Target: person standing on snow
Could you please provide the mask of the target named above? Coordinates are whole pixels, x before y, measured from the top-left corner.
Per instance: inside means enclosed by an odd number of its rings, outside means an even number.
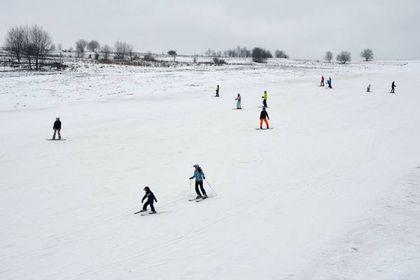
[[[394,80],[391,85],[391,89],[390,93],[395,93],[396,84]]]
[[[219,93],[219,89],[220,89],[219,85],[217,85],[216,92],[215,98],[216,97],[220,97]]]
[[[269,124],[267,120],[268,119],[269,121],[269,116],[267,112],[266,113],[266,109],[267,108],[263,107],[261,112],[260,115],[260,129],[264,129],[262,128],[263,122],[266,124],[266,128],[269,129]]]
[[[155,196],[148,186],[147,186],[144,188],[145,194],[141,200],[142,204],[144,200],[147,199],[145,205],[144,203],[142,210],[139,212],[143,212],[147,211],[147,207],[149,204],[152,212],[150,213],[155,214],[156,212],[153,203],[158,201],[157,200]]]
[[[369,84],[367,88],[367,91],[368,93],[371,92],[371,85]]]
[[[235,100],[237,101],[236,107],[237,106],[236,110],[237,109],[242,109],[241,106],[241,96],[238,92],[237,97]]]
[[[321,76],[321,78],[320,87],[324,87],[325,85],[324,80],[324,76]]]
[[[328,87],[329,88],[333,89],[332,88],[332,80],[330,76],[327,81]]]
[[[205,175],[201,168],[198,164],[194,164],[193,166],[195,169],[193,176],[189,178],[190,180],[195,178],[195,190],[197,194],[196,200],[197,199],[206,199],[207,197],[206,191],[205,190],[203,186],[203,180],[205,180]],[[201,194],[200,192],[201,189]]]
[[[264,91],[262,98],[263,100],[263,107],[269,107],[267,106],[268,92],[266,91]]]
[[[53,135],[52,140],[55,140],[56,135],[58,132],[58,139],[61,140],[61,133],[60,135],[61,127],[62,125],[59,117],[57,117],[53,125],[54,134]]]

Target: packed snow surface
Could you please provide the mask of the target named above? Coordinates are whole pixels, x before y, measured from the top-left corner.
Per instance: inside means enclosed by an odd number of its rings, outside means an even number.
[[[149,68],[80,64],[77,68],[60,73],[0,73],[0,280],[42,279],[314,279],[420,279],[420,62],[389,61],[335,65],[304,61],[283,61],[261,65],[243,65],[216,67]],[[205,187],[211,198],[201,202],[187,201],[196,195],[189,180],[195,163],[200,163],[206,175]],[[157,215],[140,216],[132,213],[139,211],[146,184],[157,196]],[[269,93],[268,101],[271,130],[257,130],[263,90]],[[57,116],[63,121],[62,134],[66,141],[46,141],[52,134],[52,124]],[[319,87],[320,75],[332,78],[334,89]],[[234,110],[236,93],[241,93],[243,110]],[[396,94],[389,93],[391,83],[395,79],[397,86]],[[217,83],[220,87],[221,98],[214,98]],[[373,92],[365,93],[368,84],[372,85]]]

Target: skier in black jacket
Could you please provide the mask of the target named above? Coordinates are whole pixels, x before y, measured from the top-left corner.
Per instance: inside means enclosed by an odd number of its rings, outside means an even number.
[[[395,93],[396,84],[394,80],[391,85],[391,89],[390,93]]]
[[[260,129],[262,129],[263,121],[266,125],[267,129],[269,129],[269,125],[267,119],[269,120],[269,116],[265,108],[266,107],[263,107],[261,112],[260,115]]]
[[[61,133],[60,135],[61,127],[61,123],[60,118],[57,117],[55,123],[54,121],[53,128],[54,131],[53,138],[51,139],[55,140],[56,134],[57,132],[58,134],[58,139],[61,140]]]
[[[147,209],[147,207],[149,204],[152,211],[151,213],[154,214],[156,213],[153,203],[158,201],[157,200],[155,196],[152,192],[148,186],[147,186],[144,188],[145,194],[142,199],[142,204],[144,200],[147,199],[146,203],[143,205],[143,209],[139,212],[145,212]]]

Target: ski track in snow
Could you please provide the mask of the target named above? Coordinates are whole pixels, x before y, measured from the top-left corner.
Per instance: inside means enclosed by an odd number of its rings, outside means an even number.
[[[420,279],[420,180],[419,87],[420,64],[416,62],[380,62],[339,65],[300,61],[285,61],[283,65],[279,64],[170,69],[112,66],[80,65],[75,72],[67,71],[60,74],[1,73],[0,104],[0,191],[0,279],[327,279]],[[194,163],[200,163],[217,195],[205,184],[211,198],[199,203],[187,201],[194,195],[194,184],[188,182]],[[157,215],[147,216],[133,215],[141,208],[142,187],[149,185],[157,197]],[[269,91],[268,110],[273,130],[257,131],[263,89]],[[63,141],[45,141],[52,136],[51,125],[57,115],[63,120]],[[318,87],[321,74],[333,77],[333,90]],[[242,94],[244,110],[232,110],[237,92]],[[387,94],[391,80],[397,80],[397,95]],[[221,84],[221,98],[213,98],[216,84]],[[372,84],[373,93],[364,93],[367,84]]]

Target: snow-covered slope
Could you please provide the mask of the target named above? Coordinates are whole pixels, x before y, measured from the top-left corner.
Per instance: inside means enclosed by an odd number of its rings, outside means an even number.
[[[289,62],[282,65],[166,69],[84,66],[77,71],[60,74],[34,75],[1,74],[0,103],[0,225],[0,279],[356,279],[420,279],[420,132],[419,63],[382,62],[344,66]],[[193,173],[193,163],[200,163],[213,190],[205,184],[211,198],[199,203],[187,201],[194,196],[188,178]],[[159,200],[157,207],[158,215],[146,216],[132,215],[139,207],[145,185],[150,186]],[[257,131],[262,90],[268,90],[270,122],[274,130]],[[51,126],[56,116],[62,117],[64,142],[45,141],[52,136]],[[318,87],[320,74],[333,77],[333,91]],[[242,94],[244,111],[233,110],[237,92]],[[390,82],[397,81],[397,95],[388,94]],[[221,85],[221,98],[213,98],[216,83]],[[367,84],[372,84],[373,93],[364,93]]]

